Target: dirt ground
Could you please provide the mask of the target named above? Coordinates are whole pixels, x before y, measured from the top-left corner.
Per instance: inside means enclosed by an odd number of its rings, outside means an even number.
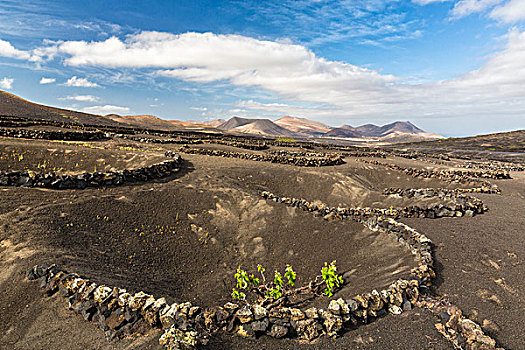
[[[261,263],[269,272],[291,264],[297,272],[299,285],[313,279],[325,262],[334,260],[348,282],[334,297],[348,298],[357,293],[383,288],[397,278],[406,276],[415,263],[411,255],[389,238],[352,221],[326,221],[309,213],[263,200],[259,191],[267,190],[279,195],[344,206],[396,207],[415,203],[411,200],[382,196],[385,187],[419,188],[459,186],[435,179],[416,179],[399,172],[347,158],[344,165],[316,168],[309,168],[228,158],[183,154],[184,169],[175,177],[159,181],[106,188],[63,191],[20,187],[0,187],[0,349],[58,349],[65,345],[72,349],[158,349],[159,331],[139,337],[107,342],[102,331],[69,311],[60,296],[46,297],[36,283],[25,280],[25,274],[32,265],[50,262],[104,284],[166,297],[168,302],[190,301],[201,306],[210,306],[229,301],[235,269],[240,265],[251,272]],[[434,242],[438,277],[433,292],[446,295],[470,317],[482,324],[483,320],[499,344],[510,349],[521,349],[525,342],[524,271],[525,247],[522,243],[525,220],[525,173],[514,172],[511,180],[495,181],[502,190],[502,195],[478,195],[490,209],[488,213],[471,218],[407,219],[401,220],[426,235]],[[219,333],[205,349],[449,349],[453,347],[434,328],[437,319],[425,310],[415,309],[398,316],[387,315],[369,324],[347,330],[337,339],[322,338],[311,344],[267,338],[247,339]],[[145,166],[162,161],[166,150],[178,150],[178,145],[143,144],[121,139],[87,143],[0,139],[0,170],[23,168],[35,169],[45,161],[64,171],[92,171],[95,165],[107,170]],[[207,144],[206,147],[247,152],[233,147]],[[418,161],[403,162],[397,158],[387,160],[417,166]],[[328,305],[328,298],[316,300],[314,305]],[[434,165],[420,162],[421,168]]]

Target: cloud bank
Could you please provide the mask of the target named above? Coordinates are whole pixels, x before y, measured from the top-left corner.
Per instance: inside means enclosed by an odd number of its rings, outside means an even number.
[[[488,58],[480,68],[457,78],[428,84],[407,84],[401,78],[342,62],[330,61],[318,56],[304,46],[255,39],[238,35],[218,35],[210,33],[187,33],[178,35],[158,32],[144,32],[129,36],[124,40],[114,37],[98,42],[72,41],[57,44],[57,52],[65,57],[65,64],[73,66],[91,66],[111,68],[136,68],[151,69],[154,74],[194,82],[227,82],[235,86],[258,87],[277,93],[287,100],[314,103],[322,107],[306,109],[312,116],[357,116],[382,115],[410,117],[416,114],[451,116],[467,113],[473,114],[480,113],[521,113],[525,111],[523,101],[516,98],[525,95],[525,34],[513,29],[508,35],[506,47]],[[244,106],[279,112],[290,112],[294,106],[280,104],[263,106],[251,103]]]

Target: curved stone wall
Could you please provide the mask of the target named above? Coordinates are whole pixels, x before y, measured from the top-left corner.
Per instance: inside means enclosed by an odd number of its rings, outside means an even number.
[[[13,186],[34,187],[60,189],[83,189],[87,187],[100,187],[121,185],[125,183],[141,181],[147,181],[166,177],[182,167],[183,160],[179,155],[171,154],[172,159],[161,162],[161,163],[135,169],[127,169],[118,171],[102,172],[87,172],[75,175],[51,173],[38,173],[30,170],[6,172],[0,171],[0,186]]]
[[[311,167],[330,166],[344,164],[344,161],[342,157],[338,155],[333,155],[321,157],[309,157],[301,156],[300,153],[294,152],[286,152],[286,155],[278,154],[264,154],[246,153],[196,148],[183,148],[178,149],[182,153],[233,158],[248,160],[286,164],[305,167]]]
[[[460,310],[452,306],[443,299],[439,300],[428,295],[428,288],[435,277],[433,269],[432,244],[427,237],[406,225],[398,222],[391,218],[364,211],[360,208],[347,208],[358,214],[345,216],[360,222],[371,230],[384,233],[401,243],[414,256],[419,266],[411,270],[409,279],[398,279],[383,290],[360,294],[348,300],[339,299],[330,301],[326,308],[319,309],[312,307],[305,310],[280,306],[268,309],[258,304],[249,305],[227,304],[206,309],[187,303],[168,304],[164,298],[157,299],[142,292],[131,294],[121,288],[98,285],[75,274],[71,274],[52,265],[35,266],[27,275],[30,280],[39,279],[40,285],[49,296],[57,292],[68,299],[68,306],[87,320],[95,323],[104,330],[108,339],[126,336],[145,325],[166,330],[158,341],[169,349],[193,348],[200,344],[206,344],[211,334],[220,330],[236,333],[243,336],[251,337],[263,334],[276,338],[289,337],[310,341],[322,335],[337,336],[345,324],[359,325],[388,313],[396,315],[415,306],[427,308],[441,317],[443,321],[437,327],[454,345],[474,349],[495,349],[496,344],[493,339],[485,335],[479,326],[462,315]],[[304,200],[276,196],[268,192],[262,192],[261,197],[311,212],[325,214],[324,207],[315,206]]]
[[[479,171],[461,170],[435,170],[411,168],[406,168],[393,164],[379,162],[379,161],[363,159],[357,159],[358,161],[369,164],[383,166],[390,169],[400,171],[412,177],[427,178],[436,178],[447,181],[467,184],[476,183],[480,185],[480,188],[472,189],[471,192],[486,193],[500,193],[500,191],[496,185],[494,185],[487,181],[479,180],[482,179],[510,179],[511,177],[508,172],[499,170],[495,171],[489,171],[483,170]]]
[[[107,139],[107,136],[104,132],[98,131],[89,132],[85,131],[58,131],[42,130],[20,129],[12,129],[0,128],[0,136],[18,138],[38,139],[55,140],[78,141],[87,141],[102,140]]]

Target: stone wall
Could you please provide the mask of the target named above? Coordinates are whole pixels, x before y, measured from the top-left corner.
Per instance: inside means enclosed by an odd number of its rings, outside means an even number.
[[[436,204],[432,206],[415,206],[405,207],[400,210],[400,216],[409,217],[427,217],[431,218],[460,216],[467,216],[471,217],[477,214],[481,214],[488,210],[488,209],[480,199],[463,194],[466,193],[482,193],[482,188],[456,189],[451,190],[439,188],[411,189],[389,188],[384,190],[383,194],[393,196],[420,199],[437,197],[447,202],[440,204]]]
[[[403,245],[414,257],[419,266],[412,269],[408,278],[396,280],[383,290],[360,294],[348,299],[331,299],[326,308],[311,307],[305,310],[280,306],[268,308],[258,304],[241,305],[230,303],[220,306],[204,309],[187,302],[168,304],[164,298],[157,299],[143,292],[132,294],[123,289],[96,284],[76,274],[68,273],[53,265],[36,266],[28,272],[28,280],[40,280],[40,285],[49,296],[57,292],[68,299],[69,308],[103,329],[108,339],[119,338],[141,330],[144,327],[162,328],[164,332],[158,341],[168,349],[188,349],[206,343],[213,333],[219,331],[231,332],[247,337],[253,337],[264,334],[276,338],[287,337],[310,341],[324,335],[336,337],[346,324],[357,326],[388,313],[396,315],[411,309],[415,306],[424,307],[440,314],[446,324],[439,331],[455,344],[471,349],[495,349],[495,341],[484,334],[479,326],[464,317],[448,304],[447,313],[442,310],[444,302],[428,296],[427,291],[436,275],[433,270],[432,243],[427,237],[406,225],[388,217],[373,215],[357,215],[350,217],[372,230],[382,232]],[[313,206],[307,201],[278,197],[268,192],[262,192],[264,198],[312,212],[321,212],[323,208]]]
[[[411,189],[407,190],[391,188],[385,190],[384,194],[389,195],[404,196],[410,198],[421,198],[438,197],[446,202],[437,204],[421,206],[416,205],[399,208],[386,208],[354,207],[350,208],[344,207],[330,207],[326,205],[317,205],[302,199],[286,197],[279,197],[269,192],[262,192],[262,197],[276,202],[281,203],[315,213],[315,215],[327,219],[337,218],[341,219],[350,218],[368,218],[372,216],[401,217],[417,217],[428,218],[472,216],[483,213],[488,210],[481,200],[477,198],[455,193],[444,189],[427,189],[417,190]]]
[[[13,186],[34,187],[60,189],[83,189],[87,187],[97,187],[121,185],[125,183],[141,181],[149,181],[166,177],[182,167],[183,160],[179,155],[171,154],[172,159],[164,161],[158,164],[139,168],[105,172],[86,172],[75,175],[51,173],[38,173],[30,170],[20,171],[0,172],[0,186]]]
[[[485,193],[500,193],[500,191],[496,185],[494,185],[487,181],[479,180],[482,179],[510,179],[511,177],[508,172],[499,170],[495,171],[479,170],[481,171],[459,170],[435,170],[411,168],[406,168],[393,164],[385,163],[373,160],[361,159],[357,159],[358,161],[369,164],[383,166],[390,169],[400,171],[410,176],[420,178],[435,178],[447,181],[473,185],[477,184],[481,187],[474,192]]]
[[[116,137],[130,140],[144,143],[161,144],[201,144],[204,142],[199,139],[184,138],[172,139],[157,139],[149,137],[145,137],[136,135],[120,134],[113,134],[112,136]]]
[[[322,157],[305,157],[300,155],[300,153],[292,152],[286,152],[286,155],[278,154],[266,154],[246,153],[217,150],[196,148],[190,148],[184,147],[179,149],[179,152],[184,153],[233,158],[248,160],[286,164],[305,167],[311,167],[330,166],[344,164],[344,161],[342,157],[338,155],[333,155]]]
[[[0,128],[0,136],[18,138],[38,139],[55,140],[78,141],[87,141],[102,140],[107,139],[105,132],[97,131],[90,132],[82,131],[57,131],[43,130],[21,129],[16,129]]]
[[[242,142],[238,141],[235,141],[223,140],[216,138],[218,139],[212,139],[207,141],[207,143],[210,143],[230,146],[233,147],[246,149],[253,150],[265,150],[269,148],[265,141],[260,141],[246,140]]]

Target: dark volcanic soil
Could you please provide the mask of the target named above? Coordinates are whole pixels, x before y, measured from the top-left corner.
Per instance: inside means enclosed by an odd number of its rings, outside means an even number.
[[[415,262],[408,252],[385,236],[371,231],[352,221],[326,221],[309,213],[264,200],[258,194],[263,190],[331,205],[388,207],[406,205],[414,202],[382,196],[384,187],[458,187],[436,179],[414,179],[399,172],[346,159],[346,164],[331,167],[309,168],[225,158],[183,154],[186,166],[177,177],[155,182],[96,189],[55,191],[30,188],[0,187],[0,349],[57,349],[66,346],[73,349],[159,349],[157,332],[141,337],[107,343],[103,331],[69,312],[60,296],[45,297],[36,283],[25,281],[25,273],[33,265],[50,261],[99,282],[166,297],[169,301],[191,301],[205,307],[229,301],[234,271],[240,265],[253,272],[260,263],[270,271],[291,264],[297,271],[299,285],[313,279],[325,262],[336,260],[340,273],[345,273],[349,282],[335,297],[349,298],[354,294],[384,287],[397,278],[406,275]],[[503,194],[479,196],[490,209],[489,213],[472,218],[432,219],[406,219],[402,220],[436,242],[437,280],[435,292],[449,295],[452,301],[480,323],[487,319],[494,326],[490,334],[504,347],[519,349],[525,341],[523,297],[523,263],[525,256],[523,237],[525,198],[525,174],[513,172],[514,179],[497,182]],[[448,349],[452,346],[433,328],[437,320],[426,310],[415,309],[400,316],[387,316],[355,329],[349,329],[338,339],[322,338],[312,344],[263,337],[255,341],[222,334],[212,339],[207,349]],[[93,170],[92,166],[104,162],[104,169],[119,169],[149,165],[164,160],[164,150],[177,150],[175,145],[149,145],[119,140],[90,143],[98,147],[88,147],[83,143],[64,143],[0,138],[0,169],[35,168],[45,160],[67,171]],[[400,164],[418,166],[418,161],[403,162],[395,158]],[[327,305],[329,300],[321,297],[315,305]],[[84,167],[73,167],[82,158]],[[229,146],[205,145],[222,149]],[[237,152],[250,152],[230,147]]]

